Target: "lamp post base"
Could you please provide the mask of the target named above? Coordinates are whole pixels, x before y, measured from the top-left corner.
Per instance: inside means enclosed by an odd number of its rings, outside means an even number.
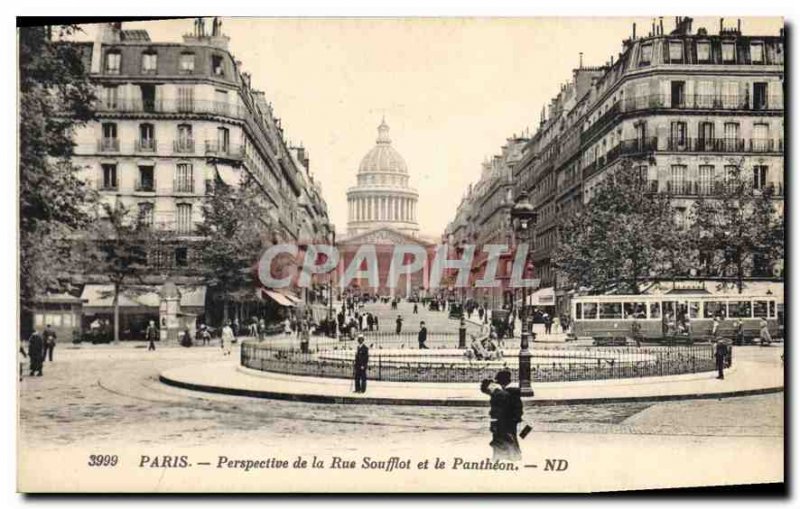
[[[523,330],[521,336],[521,342],[519,356],[519,383],[520,395],[523,397],[530,397],[534,396],[534,392],[531,386],[531,359],[532,355],[528,348],[530,334],[529,330],[526,326],[527,324],[523,322]]]

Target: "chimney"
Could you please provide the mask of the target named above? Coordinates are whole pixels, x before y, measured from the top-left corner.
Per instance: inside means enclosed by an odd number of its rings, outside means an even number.
[[[738,31],[740,35],[741,33],[741,19],[737,19],[737,33]]]
[[[636,38],[636,25],[635,21],[632,25],[632,39],[635,40]]]
[[[659,35],[663,35],[663,17],[659,17]]]
[[[579,69],[583,69],[583,52],[580,52],[579,55]]]
[[[723,31],[723,24],[724,18],[720,18],[720,24],[719,31],[721,35]]]

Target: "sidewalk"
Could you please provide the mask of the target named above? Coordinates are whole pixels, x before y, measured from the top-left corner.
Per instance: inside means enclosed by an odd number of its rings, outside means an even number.
[[[488,406],[488,398],[478,390],[478,384],[448,383],[410,383],[369,381],[367,394],[354,394],[351,380],[297,376],[263,372],[239,366],[236,357],[230,360],[167,370],[158,377],[165,384],[186,389],[263,398],[318,403],[414,405],[431,406]],[[725,380],[716,380],[716,372],[672,376],[593,381],[544,383],[534,384],[535,397],[526,400],[527,405],[579,404],[731,397],[783,391],[784,381],[783,365],[780,357],[784,348],[738,347],[734,354],[734,366],[726,372]]]

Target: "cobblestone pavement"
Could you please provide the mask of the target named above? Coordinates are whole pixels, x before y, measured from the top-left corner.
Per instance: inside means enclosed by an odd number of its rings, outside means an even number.
[[[488,420],[486,408],[353,406],[298,403],[199,393],[168,387],[158,382],[158,373],[167,368],[212,361],[221,357],[219,347],[161,347],[155,352],[147,352],[142,344],[84,346],[58,345],[53,363],[45,362],[44,377],[25,377],[20,384],[20,427],[23,444],[45,447],[91,443],[160,444],[241,443],[256,433],[261,441],[275,442],[320,437],[340,449],[342,442],[335,439],[357,435],[363,444],[375,440],[405,448],[427,440],[445,446],[486,445]],[[779,394],[715,400],[539,407],[526,411],[526,419],[534,425],[535,435],[603,435],[608,439],[623,436],[657,437],[661,440],[676,436],[683,440],[710,438],[750,438],[776,445],[783,442],[784,394]]]

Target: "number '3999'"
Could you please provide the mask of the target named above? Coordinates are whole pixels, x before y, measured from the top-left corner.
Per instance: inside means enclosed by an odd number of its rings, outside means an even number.
[[[116,466],[118,462],[118,455],[90,455],[89,457],[88,466],[95,467]]]

